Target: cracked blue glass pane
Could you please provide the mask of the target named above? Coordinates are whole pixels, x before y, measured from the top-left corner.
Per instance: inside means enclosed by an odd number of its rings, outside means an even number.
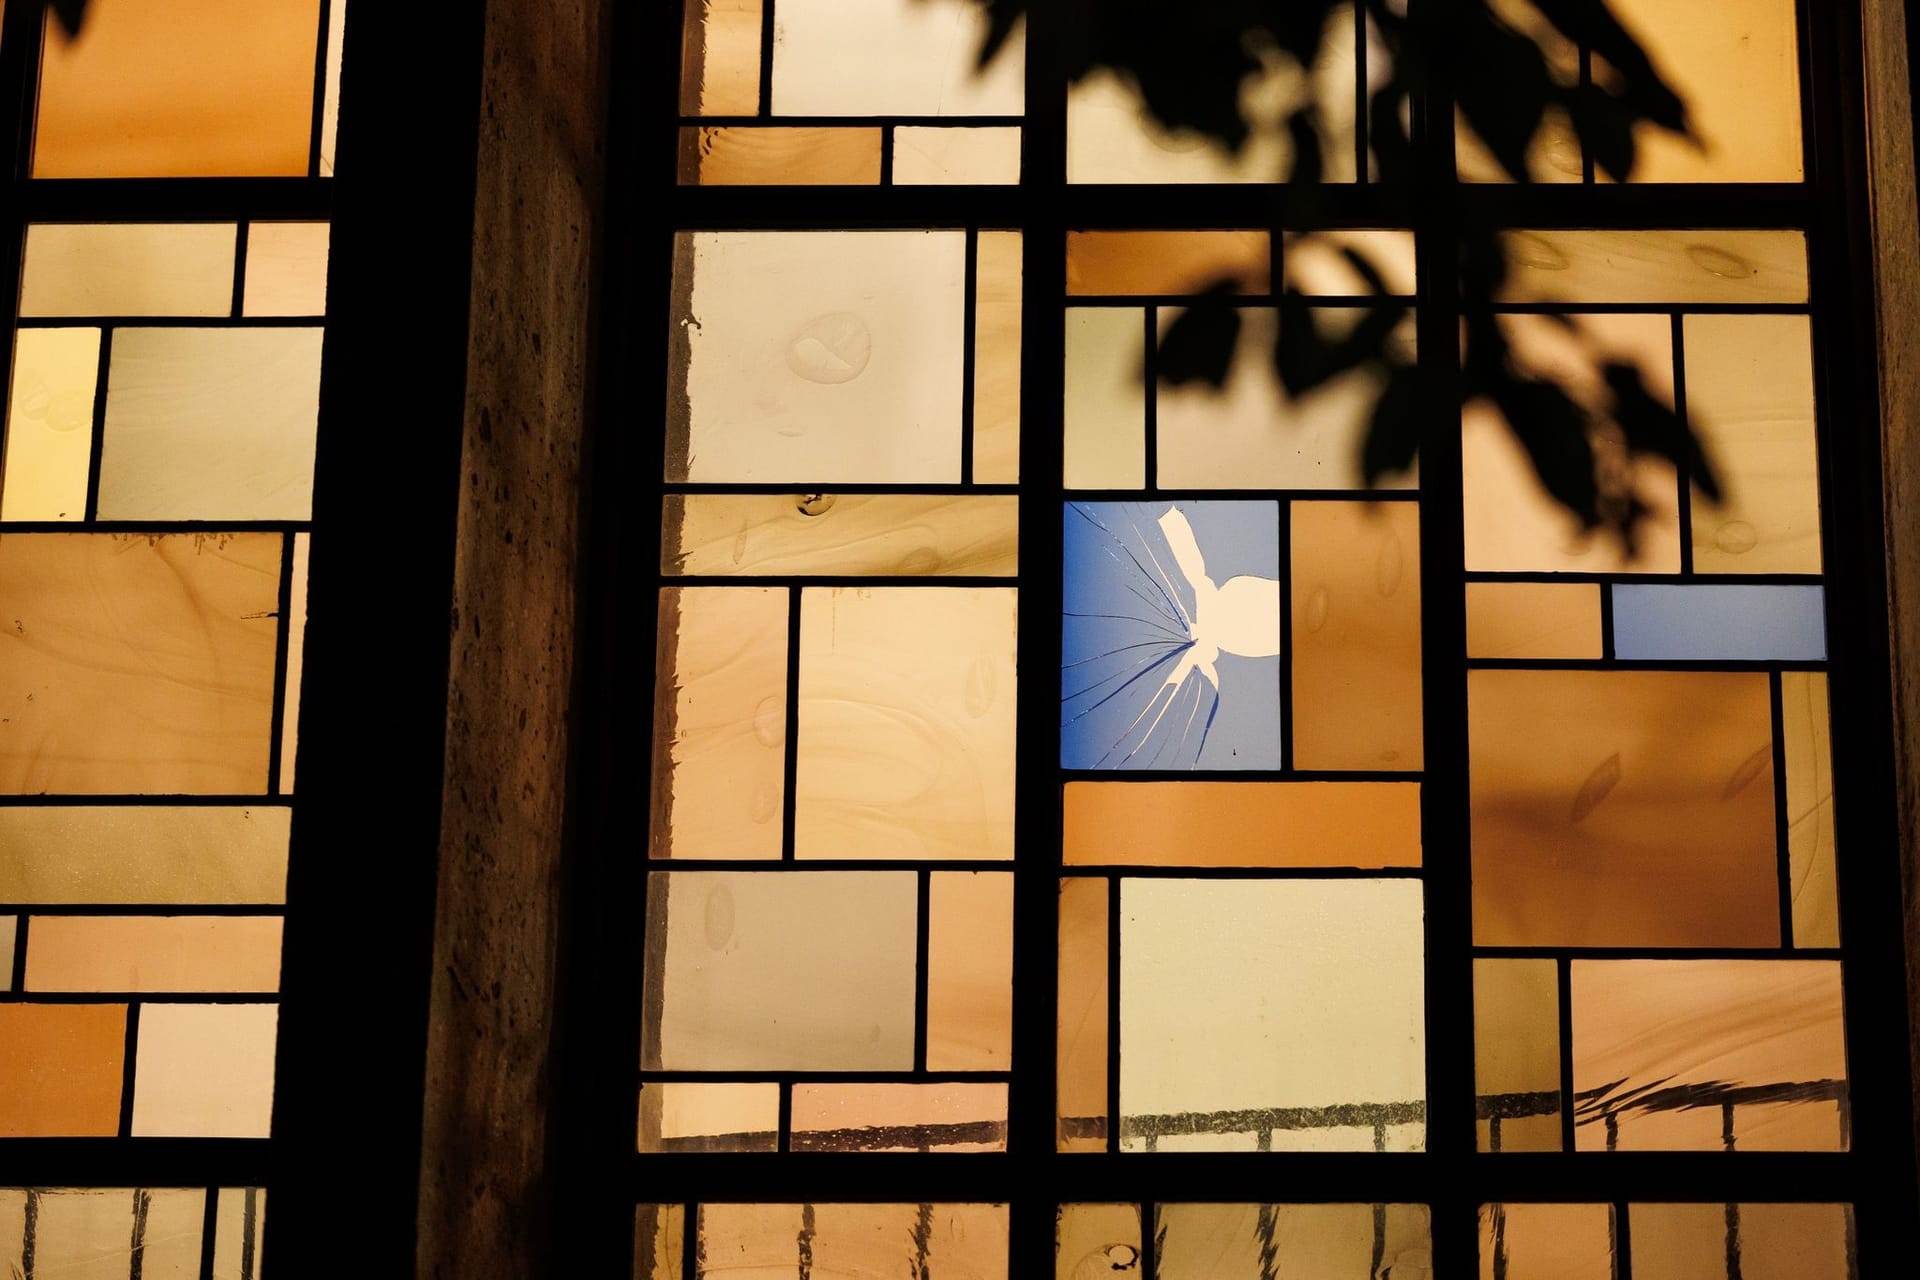
[[[1280,689],[1281,622],[1278,503],[1241,501],[1068,503],[1064,515],[1062,766],[1069,769],[1210,770],[1269,770],[1281,768]]]

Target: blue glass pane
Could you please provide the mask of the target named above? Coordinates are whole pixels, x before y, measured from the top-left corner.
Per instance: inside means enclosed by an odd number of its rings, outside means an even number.
[[[1826,656],[1822,588],[1818,586],[1710,584],[1693,585],[1625,584],[1612,587],[1615,653],[1620,659],[1735,660],[1823,660]]]

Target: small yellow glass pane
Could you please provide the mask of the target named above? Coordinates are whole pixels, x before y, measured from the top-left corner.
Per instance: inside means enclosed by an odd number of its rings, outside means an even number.
[[[1009,1224],[1005,1204],[815,1204],[701,1204],[698,1209],[698,1245],[701,1258],[727,1260],[728,1270],[743,1280],[808,1274],[821,1280],[831,1277],[937,1277],[955,1280],[1001,1280],[1009,1275]]]
[[[36,224],[27,228],[19,313],[21,317],[122,316],[224,317],[232,312],[237,227],[232,223],[106,224]]]
[[[1430,1212],[1424,1204],[1158,1204],[1155,1237],[1158,1275],[1166,1280],[1266,1280],[1270,1277],[1394,1277],[1429,1275],[1431,1261]]]
[[[1069,489],[1107,489],[1140,488],[1145,484],[1145,323],[1143,310],[1135,308],[1069,308],[1065,314],[1065,395],[1063,424],[1064,484]]]
[[[17,329],[8,416],[4,470],[0,470],[0,521],[84,520],[92,450],[91,434],[102,332],[94,327]]]
[[[681,1205],[638,1204],[635,1213],[635,1280],[684,1280],[684,1232],[686,1208]]]
[[[1019,127],[939,127],[901,126],[895,130],[893,149],[893,182],[897,185],[935,185],[939,184],[1006,185],[1019,182],[1022,135]]]
[[[1025,57],[1019,29],[1005,48],[984,70],[977,65],[989,24],[986,10],[966,0],[777,0],[772,72],[772,111],[774,115],[1015,116],[1023,110]]]
[[[1056,1259],[1055,1280],[1080,1280],[1137,1270],[1142,1250],[1141,1215],[1139,1205],[1127,1203],[1072,1203],[1059,1206],[1056,1227]]]
[[[33,1276],[56,1280],[118,1280],[136,1274],[144,1280],[185,1280],[199,1275],[206,1210],[206,1191],[199,1189],[161,1188],[116,1188],[0,1189],[0,1272],[9,1276]],[[228,1280],[234,1273],[215,1272],[215,1280]],[[28,1199],[32,1201],[30,1229]]]
[[[0,805],[0,901],[24,904],[276,904],[284,903],[291,810],[286,807],[122,805]]]
[[[331,224],[323,222],[254,222],[249,225],[243,308],[244,316],[321,316],[325,314]]]
[[[221,1188],[218,1192],[213,1280],[248,1280],[257,1275],[264,1255],[264,1245],[267,1191],[261,1188]],[[335,0],[335,11],[339,9],[339,0]]]

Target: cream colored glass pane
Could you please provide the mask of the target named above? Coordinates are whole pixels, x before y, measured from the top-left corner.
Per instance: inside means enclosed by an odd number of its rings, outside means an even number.
[[[1019,232],[981,231],[976,238],[975,353],[973,419],[973,478],[976,483],[1016,483],[1019,478],[1020,391],[1022,358],[1023,240]]]
[[[91,992],[270,992],[279,989],[282,925],[280,917],[188,916],[35,916],[30,924],[26,964],[27,991]]]
[[[264,1256],[264,1234],[267,1192],[258,1188],[221,1188],[218,1192],[213,1280],[250,1280],[260,1274],[259,1266]]]
[[[145,1280],[199,1280],[206,1193],[199,1189],[70,1188],[25,1190],[0,1188],[0,1269],[10,1276],[34,1276],[52,1280],[127,1280],[130,1274]],[[27,1197],[34,1196],[32,1230],[27,1229]],[[133,1244],[137,1237],[141,1245],[138,1270],[134,1270]],[[28,1257],[24,1245],[31,1239],[33,1252]]]
[[[678,179],[683,184],[716,185],[874,185],[880,181],[882,134],[879,129],[836,127],[774,127],[750,126],[703,128],[681,128]]]
[[[1142,1247],[1140,1206],[1133,1204],[1111,1203],[1072,1203],[1060,1205],[1057,1213],[1055,1280],[1110,1280],[1114,1273],[1132,1270],[1137,1276]]]
[[[1109,882],[1105,879],[1067,878],[1060,881],[1057,1028],[1057,1149],[1063,1151],[1105,1151],[1107,1147],[1107,1074],[1109,1026]]]
[[[187,1005],[150,1003],[140,1007],[131,1131],[134,1136],[231,1137],[268,1137],[271,1119],[278,1006],[270,1004]]]
[[[1810,319],[1804,315],[1726,316],[1688,316],[1683,320],[1689,416],[1718,469],[1727,500],[1715,506],[1695,489],[1692,501],[1694,563],[1698,572],[1761,573],[1820,573],[1822,566]]]
[[[290,810],[284,807],[200,806],[33,806],[0,806],[0,901],[25,904],[279,904],[285,901]]]
[[[1837,947],[1840,943],[1837,901],[1833,799],[1833,773],[1827,677],[1824,672],[1781,672],[1782,721],[1791,884],[1791,912],[1795,947]]]
[[[1631,180],[1647,182],[1797,182],[1803,177],[1795,0],[1729,0],[1707,5],[1675,5],[1665,0],[1615,0],[1614,12],[1681,98],[1700,145],[1645,125],[1636,130],[1637,158]]]
[[[657,762],[652,794],[651,851],[655,858],[777,858],[781,856],[785,765],[788,591],[774,588],[669,588],[660,589],[653,759]]]
[[[1428,1207],[1408,1204],[1164,1204],[1157,1206],[1156,1230],[1157,1274],[1165,1280],[1267,1280],[1271,1277],[1379,1277],[1389,1280],[1405,1275],[1421,1280],[1431,1274],[1432,1258]]]
[[[274,327],[239,329],[160,328],[115,330],[112,339],[98,499],[98,516],[108,520],[307,520],[311,513],[323,329]]]
[[[1624,946],[1774,946],[1779,935],[1769,688],[1765,673],[1714,672],[1477,670],[1468,678],[1475,939],[1481,945]]]
[[[1416,867],[1421,864],[1419,784],[1366,782],[1076,782],[1065,784],[1063,860],[1068,865]]]
[[[755,115],[759,109],[762,0],[689,0],[685,7],[680,108],[685,115]]]
[[[1575,1143],[1580,1150],[1603,1149],[1609,1140],[1602,1116],[1614,1115],[1621,1150],[1723,1150],[1721,1091],[1753,1087],[1784,1091],[1781,1101],[1735,1106],[1732,1145],[1737,1150],[1844,1150],[1848,1144],[1842,1109],[1834,1099],[1793,1095],[1845,1087],[1846,1074],[1839,962],[1786,960],[1574,961],[1572,966],[1573,1064],[1575,1094],[1594,1094],[1579,1105]]]
[[[1424,1061],[1422,909],[1420,883],[1408,880],[1134,880],[1123,881],[1120,965],[1122,1149],[1224,1149],[1253,1149],[1263,1132],[1271,1149],[1376,1149],[1375,1130],[1335,1110],[1347,1107],[1380,1108],[1370,1117],[1387,1126],[1388,1149],[1424,1147]]]
[[[1500,583],[1475,582],[1466,584],[1467,653],[1470,658],[1598,658],[1602,656],[1601,611],[1601,586],[1589,583],[1556,584],[1524,582]]]
[[[801,858],[1010,859],[1013,855],[1016,591],[1012,588],[809,588],[802,595],[794,853]]]
[[[1240,279],[1242,292],[1265,293],[1269,283],[1269,235],[1263,231],[1069,231],[1067,243],[1067,291],[1070,296],[1141,295],[1178,295],[1196,293],[1225,276]]]
[[[957,482],[960,477],[960,415],[964,335],[964,234],[959,232],[683,232],[676,241],[666,480],[703,482]]]
[[[0,598],[7,599],[11,625],[0,632],[0,702],[13,709],[0,729],[0,792],[257,794],[267,786],[281,542],[279,534],[168,535],[13,534],[0,539]]]
[[[1009,873],[936,873],[931,876],[927,1001],[927,1068],[934,1071],[1005,1070],[1010,1065],[1012,1014],[1013,880]]]
[[[0,1003],[0,1137],[112,1137],[118,1133],[128,1006],[124,1005]]]
[[[95,328],[16,329],[4,468],[0,473],[0,520],[84,520],[92,446],[91,431],[102,332]]]
[[[834,575],[1011,577],[1018,573],[1018,499],[1012,495],[796,494],[668,494],[663,501],[663,573],[707,576]]]
[[[1479,1150],[1556,1151],[1561,1149],[1560,1053],[1556,962],[1550,959],[1475,959],[1474,964],[1475,1081],[1479,1114]]]
[[[175,0],[158,5],[137,0],[93,0],[81,36],[70,43],[50,31],[42,57],[33,160],[35,178],[90,177],[307,176],[314,115],[316,49],[320,25],[319,0]]]
[[[796,1084],[793,1090],[792,1151],[1005,1151],[1008,1086],[1004,1083],[945,1083],[933,1084]]]
[[[346,0],[332,0],[328,7],[327,60],[324,75],[321,128],[318,157],[318,174],[323,177],[333,177],[336,167],[339,106],[343,54]]]
[[[1019,183],[1022,132],[1019,127],[940,127],[900,126],[894,131],[893,178],[894,185],[925,185],[944,184],[999,185]]]
[[[1156,388],[1157,470],[1159,485],[1172,489],[1360,489],[1367,486],[1361,463],[1363,444],[1384,383],[1383,375],[1368,367],[1349,371],[1297,398],[1286,393],[1274,375],[1271,358],[1279,320],[1271,308],[1244,308],[1239,342],[1224,387],[1216,389],[1199,382],[1177,387],[1163,382]],[[1365,317],[1362,309],[1326,309],[1316,312],[1317,326],[1328,336],[1343,334]],[[1409,319],[1388,342],[1406,361],[1412,362],[1413,322]],[[1380,488],[1414,488],[1414,474],[1384,476]],[[1159,313],[1163,335],[1180,311],[1163,307]]]
[[[152,224],[40,224],[27,227],[20,300],[20,317],[111,316],[228,316],[232,310],[237,228],[234,224],[160,223]]]
[[[321,316],[325,315],[330,236],[329,222],[252,222],[249,227],[243,307],[244,316]]]
[[[915,876],[908,872],[774,872],[658,872],[649,877],[643,1066],[669,1070],[908,1070],[913,1065],[916,901]]]
[[[681,1205],[640,1204],[636,1206],[635,1237],[635,1280],[684,1280],[684,1227],[686,1208]]]
[[[0,974],[0,992],[12,991],[12,977],[18,922],[18,917],[12,915],[0,916],[0,965],[5,969]]]
[[[717,1083],[649,1082],[642,1084],[639,1097],[638,1152],[769,1151],[777,1150],[779,1122],[779,1085],[774,1083]]]
[[[292,562],[289,583],[287,649],[284,682],[284,710],[281,734],[281,752],[279,776],[277,782],[279,795],[293,794],[299,727],[300,699],[306,626],[308,571],[310,552],[310,534],[297,532],[293,537]]]
[[[989,22],[986,10],[965,0],[779,0],[773,43],[772,110],[774,115],[875,115],[942,116],[1017,115],[1023,111],[1024,39],[1019,29],[984,71],[976,67]]]
[[[1564,1204],[1507,1203],[1481,1206],[1479,1228],[1480,1278],[1487,1280],[1615,1280],[1613,1209],[1608,1204]]]
[[[1800,231],[1691,229],[1687,230],[1531,230],[1506,232],[1509,267],[1504,298],[1513,301],[1700,303],[1794,303],[1808,300],[1807,238]]]
[[[1069,308],[1065,314],[1064,486],[1070,489],[1141,488],[1145,482],[1145,312],[1135,308]]]
[[[927,1277],[943,1280],[1004,1280],[1009,1274],[1008,1215],[1005,1205],[935,1203],[927,1204],[701,1204],[698,1210],[699,1255],[711,1260],[726,1259],[724,1272],[711,1263],[703,1274],[713,1280],[790,1280],[805,1272],[816,1278]]]
[[[1418,511],[1412,503],[1296,502],[1292,504],[1293,763],[1301,769],[1417,770],[1422,765],[1422,731]]]
[[[1417,277],[1414,235],[1409,231],[1370,229],[1332,228],[1286,236],[1283,247],[1283,267],[1286,284],[1309,296],[1370,295],[1374,290],[1347,259],[1344,251],[1351,250],[1365,258],[1377,272],[1390,294],[1409,296],[1415,294]]]

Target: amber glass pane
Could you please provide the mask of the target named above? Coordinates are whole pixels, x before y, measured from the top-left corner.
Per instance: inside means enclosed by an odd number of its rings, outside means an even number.
[[[194,904],[277,904],[285,901],[290,810],[283,807],[200,806],[33,806],[0,806],[0,901],[11,903]]]
[[[657,872],[649,877],[642,1061],[647,1068],[674,1070],[906,1070],[912,1067],[914,1030],[916,895],[913,873],[783,872]]]
[[[656,858],[776,858],[780,856],[786,727],[787,591],[769,588],[662,588],[660,594],[653,760],[658,771],[653,786],[651,848]]]
[[[1243,783],[1186,781],[1135,783],[1071,782],[1064,787],[1064,861],[1069,865],[1418,867],[1421,862],[1419,786],[1413,783]]]
[[[802,596],[794,852],[800,858],[1012,858],[1013,848],[1016,591],[1011,588],[808,588]]]
[[[131,1131],[134,1136],[268,1137],[270,1129],[278,1006],[267,1004],[214,1005],[147,1004],[140,1008]]]
[[[60,1005],[0,1004],[0,1137],[112,1137],[118,1132],[127,1013],[127,1005],[64,1004]]]
[[[266,786],[275,654],[281,536],[277,534],[178,535],[25,534],[0,539],[0,596],[8,599],[13,625],[3,633],[13,643],[0,667],[0,699],[16,708],[0,747],[0,790],[22,793],[260,793]]]
[[[92,450],[91,431],[102,332],[95,328],[17,329],[6,431],[5,463],[0,472],[0,519],[46,521],[84,519]]]
[[[1071,308],[1066,311],[1064,416],[1063,420],[1064,486],[1071,489],[1138,488],[1145,484],[1145,323],[1143,310],[1133,308]]]
[[[1427,1276],[1432,1266],[1429,1213],[1426,1205],[1392,1204],[1165,1204],[1157,1206],[1156,1226],[1157,1274],[1167,1280],[1266,1280],[1270,1277],[1362,1277]]]
[[[668,494],[663,501],[662,572],[671,575],[839,575],[1011,577],[1018,572],[1018,499],[1007,495],[795,494]]]
[[[19,313],[23,317],[103,316],[226,316],[231,314],[237,228],[232,223],[90,224],[38,224],[27,228]]]
[[[12,915],[0,916],[0,966],[4,966],[5,973],[0,976],[0,992],[12,991],[13,965],[19,918]]]
[[[308,172],[315,103],[316,50],[320,32],[320,0],[169,0],[164,5],[128,0],[92,0],[81,37],[68,43],[50,23],[42,61],[33,158],[33,177],[304,176]]]
[[[1479,1229],[1479,1267],[1481,1280],[1617,1280],[1612,1206],[1605,1204],[1564,1204],[1508,1203],[1481,1206]]]
[[[324,222],[254,222],[249,225],[243,312],[247,316],[324,316],[331,226]]]
[[[1019,478],[1019,462],[1023,240],[1019,232],[982,231],[976,236],[975,351],[973,418],[973,478],[976,483],[1016,483]]]
[[[927,996],[927,1067],[933,1071],[1007,1070],[1011,1059],[1013,912],[1013,878],[1010,874],[965,872],[931,874]]]
[[[1506,233],[1509,264],[1505,298],[1514,301],[1691,303],[1695,302],[1798,303],[1808,299],[1806,236],[1799,231],[1691,229],[1687,230],[1530,230]]]
[[[1107,1149],[1107,1070],[1109,1027],[1109,883],[1106,879],[1070,878],[1061,880],[1059,903],[1059,980],[1057,1015],[1057,1148],[1062,1151],[1103,1151]]]
[[[1595,584],[1503,583],[1469,582],[1466,587],[1467,653],[1470,658],[1595,658],[1602,656],[1601,611],[1601,587]]]
[[[636,1208],[635,1229],[635,1280],[684,1280],[684,1227],[686,1208],[681,1205],[638,1204]]]
[[[31,920],[26,966],[26,990],[73,992],[271,992],[279,988],[282,921],[277,917],[191,917],[36,916]]]
[[[929,116],[1014,115],[1023,111],[1024,59],[1018,28],[1009,47],[982,71],[977,60],[989,25],[986,11],[963,0],[778,0],[773,60],[772,109],[775,115],[894,115]]]
[[[1416,770],[1422,766],[1422,733],[1418,511],[1411,503],[1297,502],[1292,505],[1293,762],[1302,769]]]
[[[1137,1272],[1142,1250],[1141,1215],[1139,1205],[1123,1203],[1076,1203],[1060,1205],[1057,1213],[1055,1280],[1095,1280],[1117,1273]]]
[[[1007,1084],[946,1082],[938,1084],[796,1084],[793,1091],[791,1148],[796,1151],[993,1151],[1006,1149]]]
[[[716,185],[874,185],[880,181],[882,136],[879,129],[836,127],[685,127],[680,132],[678,179],[683,184]]]
[[[1772,946],[1780,941],[1769,690],[1763,673],[1618,671],[1479,671],[1468,675],[1475,940],[1484,945],[1629,946]]]
[[[901,126],[894,131],[893,156],[893,182],[897,185],[953,184],[1004,185],[1019,182],[1022,134],[1018,127],[933,127]]]
[[[779,1085],[772,1083],[722,1083],[646,1082],[640,1088],[638,1150],[644,1152],[729,1151],[772,1151],[777,1149],[779,1121]]]
[[[1008,1217],[1005,1205],[932,1203],[928,1204],[701,1204],[698,1209],[698,1255],[708,1261],[696,1273],[707,1280],[779,1280],[805,1272],[820,1277],[952,1276],[953,1280],[1004,1280],[1008,1275]]]
[[[759,109],[761,30],[763,18],[761,0],[691,0],[685,5],[680,110],[687,115],[754,115]]]
[[[1474,1013],[1475,1069],[1480,1150],[1525,1151],[1561,1149],[1560,1045],[1558,1027],[1557,965],[1552,959],[1475,959],[1474,964]]]
[[[1827,680],[1825,672],[1781,672],[1782,722],[1791,885],[1791,910],[1795,947],[1833,947],[1839,945],[1833,801],[1833,770]]]
[[[1225,275],[1240,278],[1244,291],[1263,292],[1268,288],[1269,238],[1265,231],[1069,231],[1067,245],[1067,291],[1069,295],[1178,295],[1198,292]]]
[[[1420,884],[1410,880],[1133,880],[1122,881],[1120,974],[1122,1150],[1410,1150],[1424,1146],[1424,1043]]]
[[[200,1275],[207,1192],[200,1189],[158,1188],[0,1189],[0,1270],[10,1276],[33,1276],[56,1280],[121,1280],[134,1274],[145,1280],[186,1280]],[[215,1271],[216,1280],[226,1280],[237,1273]]]
[[[1578,1149],[1693,1150],[1843,1150],[1847,1147],[1841,973],[1838,962],[1797,960],[1575,961],[1572,966],[1573,1064],[1576,1107]]]
[[[1721,1280],[1722,1276],[1737,1275],[1743,1280],[1852,1280],[1856,1273],[1849,1261],[1849,1207],[1842,1204],[1634,1204],[1628,1207],[1634,1280]]]

